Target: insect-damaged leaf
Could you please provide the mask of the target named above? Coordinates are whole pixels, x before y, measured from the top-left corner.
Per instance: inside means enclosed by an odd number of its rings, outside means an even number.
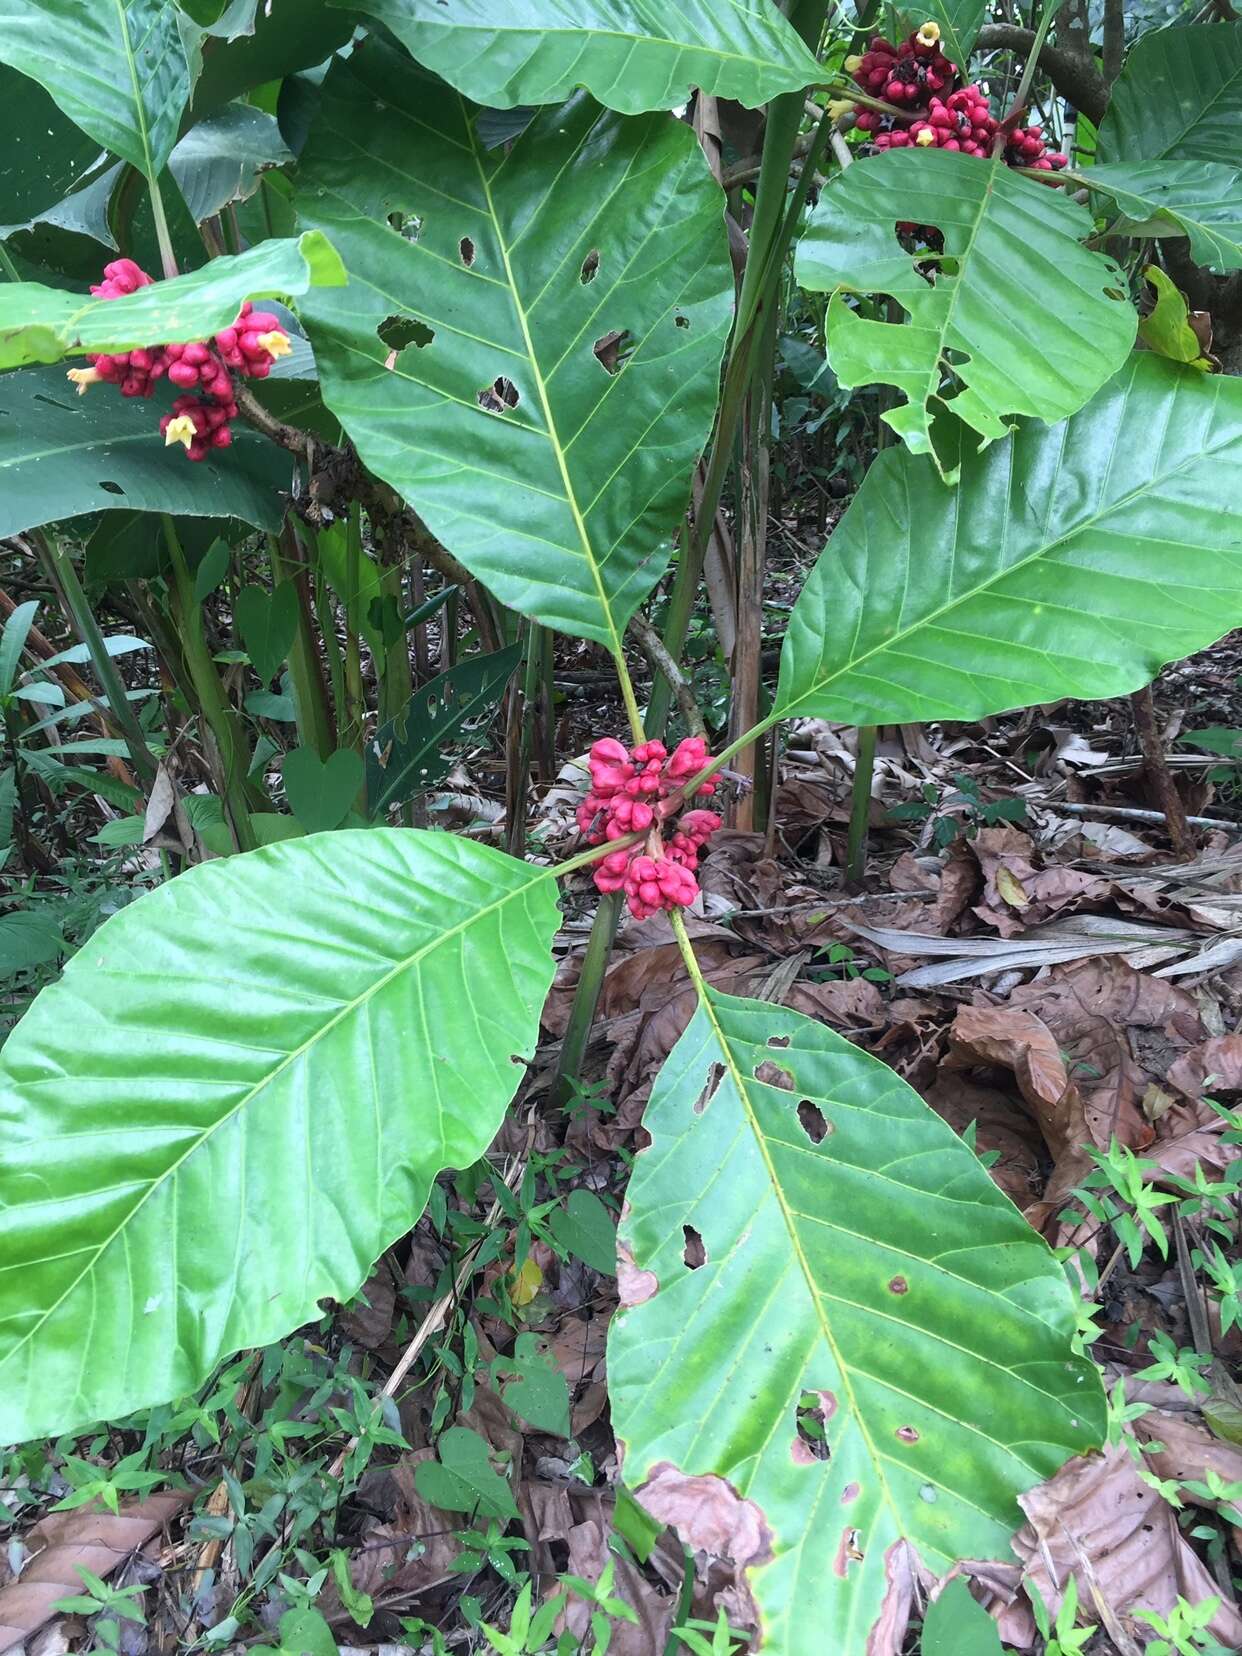
[[[878,382],[897,386],[908,401],[883,416],[915,453],[932,452],[931,421],[935,406],[947,406],[985,439],[1004,437],[1015,414],[1056,420],[1074,413],[1122,364],[1134,340],[1138,318],[1126,295],[1126,280],[1112,260],[1079,245],[1092,229],[1090,214],[1059,191],[1019,176],[1003,163],[943,150],[904,150],[885,153],[852,166],[824,191],[797,252],[796,274],[804,288],[831,292],[827,322],[828,355],[840,383],[850,387]],[[899,323],[865,318],[852,309],[842,291],[890,295],[909,315]],[[908,253],[895,238],[894,225],[931,224],[943,233],[943,254]],[[950,373],[962,383],[954,392],[944,387]],[[1037,299],[1031,284],[1039,271]]]
[[[1071,1350],[1076,1305],[1061,1268],[962,1141],[887,1067],[805,1015],[710,991],[660,1074],[644,1121],[653,1143],[636,1161],[619,1243],[628,1281],[644,1296],[614,1318],[607,1351],[611,1401],[627,1484],[656,1516],[678,1524],[683,1540],[734,1556],[758,1605],[765,1647],[789,1656],[860,1652],[904,1566],[904,1541],[937,1573],[961,1557],[1003,1557],[1020,1516],[1016,1497],[1101,1438],[1106,1407],[1096,1368]]]
[[[719,190],[688,127],[664,113],[621,119],[581,94],[562,107],[540,111],[512,145],[486,149],[471,105],[375,39],[333,65],[298,171],[299,222],[326,230],[347,264],[349,285],[331,297],[322,291],[300,307],[315,347],[324,397],[370,469],[408,499],[441,542],[506,603],[547,624],[617,647],[627,621],[666,567],[694,467],[712,423],[733,291]]]

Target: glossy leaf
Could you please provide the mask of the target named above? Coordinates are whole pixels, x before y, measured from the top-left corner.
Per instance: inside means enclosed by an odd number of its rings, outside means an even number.
[[[199,269],[171,280],[154,282],[122,298],[99,299],[33,283],[0,284],[0,369],[38,362],[56,362],[68,353],[123,351],[147,344],[198,340],[233,323],[243,300],[302,295],[313,285],[341,285],[346,277],[337,253],[323,236],[313,231],[298,237],[265,241],[236,256],[215,258]]]
[[[1190,321],[1188,304],[1184,295],[1162,269],[1151,264],[1144,271],[1145,278],[1155,291],[1156,299],[1150,311],[1140,320],[1139,329],[1140,338],[1148,348],[1176,362],[1188,364],[1204,372],[1211,372],[1212,363],[1204,356],[1202,344]]]
[[[996,1187],[969,1148],[886,1066],[803,1014],[706,990],[694,1019],[660,1072],[643,1122],[652,1143],[635,1162],[619,1239],[632,1303],[612,1320],[608,1345],[609,1400],[628,1485],[655,1516],[678,1521],[682,1542],[696,1546],[696,1514],[726,1537],[758,1607],[763,1648],[797,1656],[867,1649],[890,1583],[903,1573],[902,1540],[937,1574],[959,1558],[1004,1557],[1021,1516],[1016,1497],[1102,1437],[1105,1394],[1093,1363],[1073,1353],[1074,1295],[1047,1246]]]
[[[1091,189],[1107,195],[1134,226],[1130,230],[1123,223],[1118,233],[1146,236],[1187,235],[1190,254],[1196,263],[1222,271],[1242,268],[1242,169],[1202,160],[1165,160],[1095,166],[1090,171]]]
[[[894,449],[878,456],[792,611],[782,652],[776,712],[866,724],[972,718],[1062,697],[1108,699],[1141,687],[1167,662],[1198,651],[1242,623],[1242,548],[1233,479],[1242,454],[1242,381],[1179,368],[1149,353],[1138,353],[1078,416],[1053,429],[1027,424],[1005,446],[963,456],[959,490],[943,490],[932,464]]]
[[[938,23],[941,30],[941,48],[948,59],[963,70],[963,79],[968,79],[968,61],[976,39],[987,13],[987,0],[914,0],[908,4],[902,2],[900,16],[913,28],[928,20]]]
[[[822,76],[817,62],[772,0],[504,0],[436,0],[347,0],[355,7],[385,23],[419,61],[477,102],[499,108],[560,102],[581,86],[608,107],[627,114],[670,109],[686,102],[693,87],[754,107],[776,95],[812,84]]]
[[[1142,37],[1132,46],[1112,93],[1098,136],[1098,161],[1131,163],[1154,158],[1195,159],[1237,166],[1242,118],[1242,22],[1156,29]]]
[[[58,108],[46,91],[35,81],[0,62],[0,95],[6,115],[5,145],[0,150],[0,240],[45,219],[70,195],[78,190],[101,159],[100,145],[79,130]]]
[[[400,714],[381,727],[366,747],[366,785],[368,808],[375,817],[440,784],[451,768],[452,756],[445,749],[467,724],[494,709],[524,652],[519,644],[492,654],[471,656],[415,691]]]
[[[190,73],[178,7],[163,0],[0,0],[0,59],[39,82],[72,121],[98,143],[138,168],[148,179],[159,174],[169,157],[190,91]]]
[[[1060,192],[1024,178],[998,162],[942,150],[890,151],[852,166],[823,192],[796,254],[796,278],[807,289],[832,292],[827,319],[828,360],[841,383],[849,387],[878,382],[898,386],[908,401],[882,416],[914,453],[932,452],[930,424],[935,409],[946,406],[987,440],[1003,437],[1014,414],[1053,420],[1072,414],[1121,366],[1134,341],[1137,319],[1115,262],[1078,244],[1092,229],[1091,215]],[[937,225],[944,236],[944,255],[911,257],[895,239],[894,223],[911,222]],[[910,318],[898,323],[860,317],[840,290],[890,295]],[[944,390],[947,375],[956,376],[963,389]],[[1031,301],[1034,270],[1039,272],[1038,304]],[[938,262],[942,268],[932,281],[923,272]]]
[[[301,309],[317,353],[323,394],[370,468],[409,500],[440,541],[507,604],[552,626],[617,647],[626,623],[663,571],[713,415],[733,293],[719,193],[689,127],[664,114],[622,120],[581,96],[562,108],[540,113],[511,147],[487,151],[460,96],[429,80],[407,59],[370,40],[366,50],[333,65],[298,171],[299,220],[331,235],[350,271],[348,288],[310,295]]]
[[[255,432],[238,425],[232,446],[197,463],[189,463],[180,447],[166,448],[158,428],[163,401],[122,398],[109,386],[79,398],[65,380],[63,368],[28,368],[0,376],[0,536],[87,513],[120,509],[213,517],[234,517],[274,532],[281,524],[284,508],[279,492],[291,486],[291,458]]]
[[[230,39],[203,42],[203,69],[194,87],[191,114],[196,119],[258,87],[321,64],[348,43],[355,30],[356,13],[327,5],[325,0],[280,0],[279,6],[258,5],[253,16],[253,30]]]
[[[293,161],[274,117],[247,104],[231,104],[193,126],[174,148],[168,164],[192,218],[199,224],[233,202],[246,199],[258,188],[261,171]]]
[[[317,1314],[320,1299],[351,1299],[377,1256],[415,1221],[437,1171],[474,1162],[490,1142],[535,1044],[558,916],[554,878],[491,849],[447,834],[380,829],[301,838],[195,867],[112,916],[24,1017],[0,1054],[0,1439],[8,1444],[118,1417],[189,1392],[233,1349],[270,1343]]]

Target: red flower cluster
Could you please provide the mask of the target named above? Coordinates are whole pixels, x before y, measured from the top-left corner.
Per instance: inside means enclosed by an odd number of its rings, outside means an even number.
[[[68,371],[80,394],[99,381],[117,385],[123,396],[151,398],[157,381],[164,377],[187,393],[193,388],[198,394],[180,396],[159,423],[166,445],[181,442],[190,460],[203,460],[212,448],[226,448],[232,441],[230,423],[238,413],[233,390],[233,372],[249,378],[266,378],[275,360],[291,351],[289,341],[276,314],[256,310],[246,301],[233,325],[218,332],[210,342],[171,343],[127,352],[88,356],[89,368]],[[122,298],[153,281],[132,259],[118,259],[105,267],[104,279],[90,289],[100,299]]]
[[[601,893],[625,890],[630,911],[639,920],[659,911],[692,904],[699,888],[694,874],[701,850],[722,822],[718,814],[700,809],[686,811],[665,843],[660,828],[681,806],[678,796],[688,781],[707,767],[710,758],[703,738],[685,738],[670,756],[662,741],[647,741],[628,750],[614,738],[602,738],[593,745],[588,761],[592,786],[577,810],[578,825],[590,844],[599,845],[635,832],[647,833],[647,842],[613,851],[595,866],[594,881]],[[716,784],[708,779],[696,791],[700,796],[714,793]]]
[[[940,51],[940,26],[929,20],[897,46],[879,37],[872,39],[865,54],[847,59],[845,67],[860,87],[874,97],[903,108],[913,120],[854,105],[855,124],[859,130],[871,134],[869,146],[876,151],[913,147],[935,147],[980,156],[990,156],[1000,124],[992,114],[985,94],[977,84],[958,85],[959,71]],[[1067,165],[1067,156],[1048,151],[1041,127],[1031,127],[1007,133],[1003,155],[1008,165],[1054,171]]]

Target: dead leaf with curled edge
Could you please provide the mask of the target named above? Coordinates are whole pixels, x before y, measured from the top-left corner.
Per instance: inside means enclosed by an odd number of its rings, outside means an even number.
[[[1137,1609],[1151,1609],[1166,1617],[1180,1596],[1194,1604],[1220,1596],[1219,1586],[1179,1531],[1175,1512],[1141,1477],[1125,1445],[1115,1445],[1099,1456],[1072,1458],[1050,1481],[1018,1499],[1029,1520],[1013,1539],[1013,1549],[1024,1564],[1024,1580],[1034,1583],[1055,1617],[1070,1574],[1076,1578],[1080,1603],[1089,1614],[1094,1599],[1084,1560],[1103,1600],[1118,1615],[1127,1616]],[[1242,1645],[1242,1617],[1234,1604],[1222,1601],[1209,1629],[1230,1650]]]
[[[190,1490],[152,1494],[141,1502],[124,1504],[117,1515],[103,1508],[81,1508],[48,1514],[22,1538],[29,1560],[18,1579],[0,1588],[0,1653],[22,1644],[54,1614],[53,1607],[61,1599],[82,1594],[84,1584],[76,1566],[83,1566],[104,1579],[121,1566],[176,1517],[192,1496]]]

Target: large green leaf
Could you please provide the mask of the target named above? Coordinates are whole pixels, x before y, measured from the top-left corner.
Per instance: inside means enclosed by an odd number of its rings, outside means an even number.
[[[375,816],[382,816],[389,808],[437,786],[449,772],[452,759],[445,746],[471,721],[494,709],[523,653],[521,644],[494,653],[469,657],[414,691],[400,715],[382,725],[366,748],[366,789],[368,809]]]
[[[69,352],[122,351],[148,344],[200,339],[231,324],[245,298],[288,297],[305,293],[312,284],[338,285],[346,279],[338,254],[323,236],[313,231],[294,238],[265,241],[236,256],[216,258],[192,273],[149,285],[121,298],[100,299],[32,283],[0,284],[0,370],[35,362],[55,362]]]
[[[1150,353],[1139,353],[1076,417],[1054,428],[1025,424],[1007,445],[963,457],[959,490],[943,490],[930,463],[893,449],[878,458],[803,589],[790,618],[783,650],[776,711],[866,724],[976,718],[1008,708],[1063,698],[1106,699],[1140,688],[1167,662],[1205,647],[1242,621],[1242,551],[1234,481],[1242,455],[1242,381],[1181,368]]]
[[[1073,1352],[1075,1297],[1049,1249],[996,1187],[969,1148],[886,1066],[803,1014],[706,990],[692,1023],[662,1068],[643,1122],[652,1144],[635,1162],[619,1237],[631,1305],[613,1318],[608,1345],[609,1397],[627,1484],[655,1515],[679,1523],[683,1541],[732,1552],[758,1605],[763,1648],[787,1656],[863,1656],[889,1587],[903,1578],[903,1539],[939,1574],[960,1558],[1004,1557],[1020,1515],[1015,1497],[1100,1440],[1105,1420],[1104,1392],[1093,1364]],[[823,1424],[826,1455],[799,1432],[798,1416],[808,1404]]]
[[[0,1443],[45,1436],[176,1397],[199,1385],[226,1353],[275,1340],[316,1314],[322,1298],[350,1299],[376,1257],[417,1220],[437,1171],[477,1160],[494,1134],[536,1040],[540,1010],[552,976],[550,944],[558,919],[555,879],[496,851],[448,834],[379,829],[316,835],[195,867],[110,918],[26,1015],[0,1054]]]
[[[689,127],[664,114],[622,119],[580,95],[562,108],[541,112],[511,146],[486,150],[475,130],[471,106],[375,40],[331,69],[298,172],[299,221],[329,232],[350,271],[347,289],[310,295],[301,307],[318,359],[323,394],[369,467],[410,501],[440,541],[507,604],[553,626],[618,647],[626,623],[664,570],[696,458],[710,430],[733,294],[720,195]],[[601,340],[623,334],[610,353]]]
[[[195,124],[177,144],[168,164],[194,223],[200,224],[229,204],[250,197],[258,187],[262,170],[294,160],[282,138],[275,117],[244,103],[234,103]]]
[[[149,178],[159,175],[172,149],[191,85],[179,8],[165,0],[0,0],[0,59],[41,83],[72,122],[102,145],[135,166]]]
[[[121,509],[240,519],[274,532],[282,522],[284,506],[279,491],[291,488],[290,457],[259,434],[238,425],[232,446],[197,463],[189,463],[180,447],[167,448],[159,431],[159,405],[140,399],[123,399],[110,387],[96,387],[93,395],[77,398],[58,368],[31,368],[0,377],[0,537],[88,512]]]
[[[1157,29],[1143,36],[1132,48],[1113,90],[1098,136],[1098,160],[1131,162],[1154,158],[1196,159],[1237,165],[1242,124],[1242,22]]]
[[[495,107],[559,102],[583,86],[605,105],[626,114],[669,109],[685,102],[694,86],[752,107],[822,78],[817,61],[771,0],[499,0],[341,0],[383,21],[419,60],[475,101]]]
[[[1057,420],[1074,412],[1120,367],[1134,341],[1137,319],[1116,263],[1078,243],[1093,228],[1089,213],[1062,193],[1021,177],[1002,163],[943,150],[891,151],[852,166],[824,191],[796,255],[796,278],[807,289],[832,292],[827,323],[829,360],[843,386],[881,382],[897,386],[909,401],[882,416],[916,453],[930,452],[933,407],[945,404],[986,439],[1003,437],[1013,414]],[[944,251],[939,260],[907,254],[893,234],[895,222],[931,223],[943,231]],[[840,290],[891,295],[910,318],[898,323],[863,318],[852,308]],[[950,375],[963,383],[959,391],[945,387]],[[1032,297],[1037,272],[1038,302]]]
[[[0,99],[5,110],[5,143],[0,152],[0,240],[41,220],[82,184],[100,159],[100,146],[65,117],[44,89],[35,81],[0,62]]]
[[[1242,169],[1204,160],[1158,160],[1098,165],[1088,172],[1091,188],[1109,196],[1134,227],[1119,226],[1119,232],[1145,236],[1187,235],[1191,256],[1199,264],[1224,271],[1242,268]]]

